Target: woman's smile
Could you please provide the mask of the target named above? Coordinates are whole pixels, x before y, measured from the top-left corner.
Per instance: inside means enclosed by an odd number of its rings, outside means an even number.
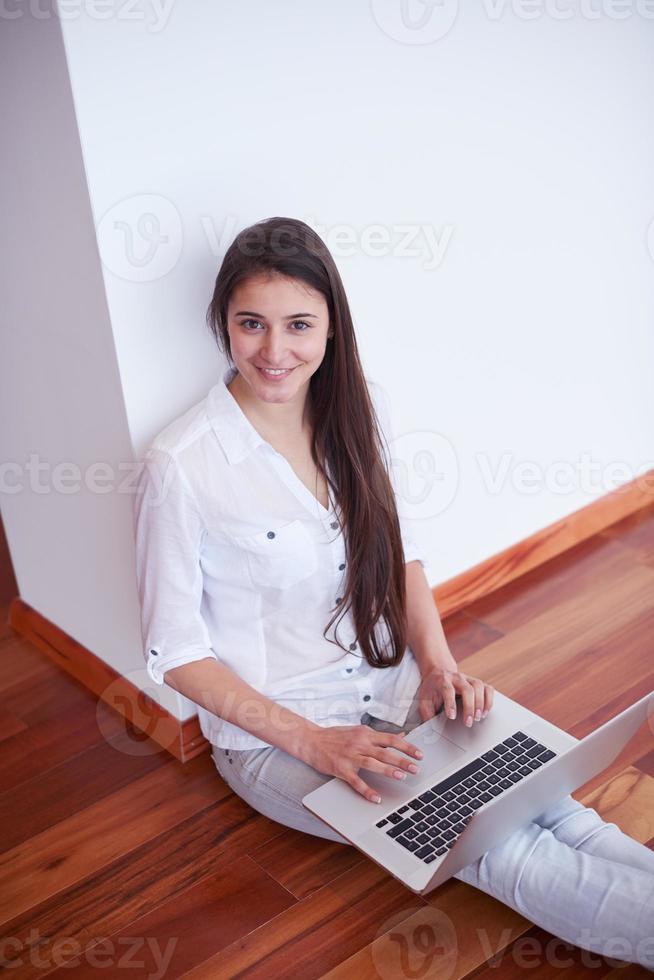
[[[282,369],[272,369],[264,368],[254,365],[263,377],[270,381],[278,382],[288,377],[294,368]]]

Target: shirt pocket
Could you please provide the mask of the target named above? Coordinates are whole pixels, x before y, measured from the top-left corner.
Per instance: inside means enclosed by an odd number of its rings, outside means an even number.
[[[232,536],[232,543],[246,555],[248,566],[252,580],[257,585],[275,589],[283,589],[302,582],[314,573],[317,567],[316,545],[309,531],[302,520],[298,519],[282,525],[269,525],[257,533],[244,536]]]

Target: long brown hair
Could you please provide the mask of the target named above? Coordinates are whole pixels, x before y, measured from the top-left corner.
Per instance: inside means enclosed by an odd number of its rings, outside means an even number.
[[[207,323],[219,346],[233,365],[227,326],[227,308],[233,289],[250,277],[261,274],[278,275],[303,281],[321,293],[326,300],[333,337],[328,341],[323,361],[310,380],[311,417],[313,422],[312,455],[315,464],[331,488],[333,498],[341,510],[348,572],[344,595],[323,633],[350,608],[360,649],[370,665],[379,668],[399,665],[407,643],[405,571],[404,555],[394,491],[383,457],[383,432],[379,424],[362,369],[349,306],[340,274],[326,245],[311,227],[298,219],[273,217],[242,230],[227,250],[216,279],[213,296],[207,311]],[[335,641],[325,637],[345,650],[335,633]],[[325,463],[334,477],[331,481]]]

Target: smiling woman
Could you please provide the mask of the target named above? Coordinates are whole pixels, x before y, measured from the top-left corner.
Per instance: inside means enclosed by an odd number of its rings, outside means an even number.
[[[148,672],[157,683],[167,683],[198,705],[201,729],[211,744],[215,766],[226,783],[255,809],[287,826],[344,843],[348,842],[302,804],[303,797],[335,776],[369,801],[381,801],[359,770],[399,779],[419,770],[420,751],[404,735],[442,708],[454,708],[457,694],[470,725],[482,720],[493,706],[493,688],[460,670],[450,653],[424,571],[425,561],[399,516],[390,465],[390,421],[379,386],[364,377],[347,299],[335,263],[318,235],[301,221],[273,217],[241,232],[227,251],[217,277],[206,320],[230,365],[204,399],[161,432],[148,452],[135,499],[137,574]],[[456,875],[512,906],[537,924],[577,943],[579,923],[589,927],[587,948],[602,951],[617,933],[638,943],[654,913],[654,855],[568,796]],[[582,883],[592,901],[580,899]]]

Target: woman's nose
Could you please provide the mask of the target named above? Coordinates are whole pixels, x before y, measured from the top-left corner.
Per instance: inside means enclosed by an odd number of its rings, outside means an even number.
[[[286,346],[285,337],[269,332],[265,339],[262,348],[262,353],[271,363],[282,360],[285,354]]]

